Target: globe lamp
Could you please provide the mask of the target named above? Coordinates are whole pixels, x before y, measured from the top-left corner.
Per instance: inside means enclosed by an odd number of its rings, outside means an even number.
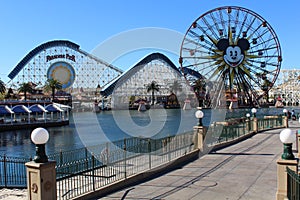
[[[256,108],[252,108],[251,111],[253,115],[253,117],[256,117],[257,109]]]
[[[31,138],[32,142],[36,145],[36,154],[33,160],[34,162],[39,163],[44,163],[48,162],[48,158],[45,152],[45,145],[47,142],[49,138],[49,134],[47,130],[43,128],[37,128],[33,130],[31,134]]]
[[[284,146],[283,154],[281,155],[282,159],[287,160],[293,160],[295,158],[293,153],[292,150],[292,145],[296,140],[296,133],[294,132],[290,129],[285,129],[280,132],[280,139]]]
[[[195,117],[199,120],[198,125],[199,126],[203,126],[202,121],[203,116],[204,118],[204,114],[201,110],[197,110],[195,113]]]

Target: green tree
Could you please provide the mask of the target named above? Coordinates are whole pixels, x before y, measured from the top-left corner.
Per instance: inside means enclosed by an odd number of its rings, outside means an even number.
[[[2,94],[6,92],[6,87],[3,81],[1,79],[0,82],[0,93]]]
[[[272,82],[267,79],[264,79],[262,86],[262,90],[264,91],[264,95],[266,99],[267,105],[269,102],[269,92],[268,92],[272,85]]]
[[[59,90],[62,89],[62,85],[58,80],[52,79],[48,79],[45,86],[45,90],[49,91],[50,89],[52,92],[52,101],[54,100],[55,96],[55,90]]]
[[[135,96],[130,96],[129,101],[129,106],[132,106],[134,104],[135,100]]]
[[[146,85],[147,92],[150,92],[151,90],[152,94],[152,100],[151,98],[152,102],[151,105],[154,105],[154,92],[157,91],[157,93],[160,89],[160,85],[159,84],[158,85],[156,81],[152,81],[152,82]]]
[[[14,93],[12,88],[9,88],[6,95],[5,94],[5,99],[9,99],[14,98],[16,97]]]
[[[171,93],[175,93],[176,95],[177,92],[181,92],[182,90],[182,85],[177,81],[179,80],[175,80],[174,82],[170,87],[170,91]]]
[[[204,79],[200,78],[197,80],[196,80],[192,86],[195,93],[198,99],[199,105],[201,108],[204,104],[206,91],[206,83]]]
[[[24,94],[24,98],[26,102],[27,98],[27,93],[31,93],[33,92],[33,88],[31,83],[27,82],[29,83],[24,83],[20,84],[20,88],[19,86],[18,91],[19,93],[23,92]]]

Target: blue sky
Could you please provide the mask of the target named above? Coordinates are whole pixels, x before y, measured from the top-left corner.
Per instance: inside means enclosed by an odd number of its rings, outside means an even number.
[[[283,1],[253,0],[188,0],[174,0],[170,1],[154,0],[148,1],[136,0],[120,1],[122,0],[107,1],[93,0],[81,1],[77,0],[31,1],[13,1],[0,1],[0,65],[1,69],[0,74],[0,78],[5,82],[9,80],[7,76],[10,72],[27,53],[39,45],[45,42],[58,39],[65,39],[79,44],[82,49],[87,52],[91,52],[96,46],[109,38],[122,32],[138,28],[149,27],[157,27],[170,29],[185,34],[191,23],[204,13],[212,9],[222,6],[239,6],[247,8],[259,14],[269,22],[275,31],[279,39],[281,45],[283,57],[283,61],[281,69],[291,69],[299,67],[298,60],[297,47],[300,43],[297,39],[300,32],[300,17],[299,2],[295,0],[290,0],[283,4]],[[128,59],[116,64],[124,66],[130,66],[136,62],[136,58],[132,59]],[[177,66],[179,60],[172,60]]]

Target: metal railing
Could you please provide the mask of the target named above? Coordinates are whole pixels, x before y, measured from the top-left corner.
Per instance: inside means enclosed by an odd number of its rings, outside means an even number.
[[[0,155],[0,187],[25,187],[27,183],[26,174],[26,170],[25,163],[30,161],[31,159],[12,157],[8,157],[5,155]]]
[[[144,138],[130,138],[109,143],[104,143],[99,145],[68,151],[63,151],[49,155],[49,160],[56,160],[57,186],[57,191],[58,199],[71,199],[114,183],[118,181],[123,180],[131,176],[156,167],[165,164],[190,152],[194,149],[194,142],[195,136],[193,132],[187,132],[182,134],[158,139]],[[205,141],[210,147],[221,143],[226,143],[253,132],[253,120],[245,119],[236,122],[216,123],[212,124],[207,130],[207,137]],[[15,158],[4,156],[0,156],[0,187],[26,187],[26,169],[24,164],[31,159]],[[258,119],[258,131],[262,130],[282,127],[283,125],[281,117],[264,119]]]
[[[276,128],[283,127],[283,120],[282,116],[273,116],[271,117],[262,119],[258,119],[258,131],[271,129],[272,128]]]
[[[287,172],[287,196],[289,200],[299,200],[300,198],[300,175],[295,172],[288,167],[286,168]]]
[[[139,138],[131,138],[116,142],[103,144],[99,146],[89,147],[88,150],[92,156],[71,162],[57,165],[56,167],[57,177],[57,189],[58,199],[70,199],[98,189],[118,181],[127,179],[128,177],[169,162],[190,152],[194,149],[193,142],[193,132],[189,132],[178,135],[159,139]]]
[[[253,120],[247,119],[241,119],[243,120],[239,120],[236,122],[230,121],[222,122],[214,123],[209,127],[208,128],[206,135],[205,143],[209,146],[214,146],[222,143],[226,143],[234,140],[248,134],[253,132],[254,131],[253,126]]]

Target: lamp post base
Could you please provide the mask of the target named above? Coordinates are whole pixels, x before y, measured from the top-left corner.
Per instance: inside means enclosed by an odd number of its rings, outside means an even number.
[[[287,143],[289,144],[284,144],[284,149],[283,153],[281,157],[283,160],[294,160],[295,158],[295,157],[292,151],[292,143]]]
[[[55,171],[56,162],[54,161],[50,161],[46,163],[37,163],[33,161],[25,163],[26,167],[27,175],[27,182],[28,200],[55,200],[57,199],[56,188],[56,169]]]
[[[288,160],[278,159],[277,162],[277,185],[276,200],[285,200],[287,196],[287,172],[286,168],[289,167],[289,168],[297,173],[298,173],[298,160],[296,159],[292,160]]]
[[[33,160],[34,162],[39,163],[44,163],[48,162],[48,158],[45,152],[45,144],[37,144],[36,147],[36,154]]]

